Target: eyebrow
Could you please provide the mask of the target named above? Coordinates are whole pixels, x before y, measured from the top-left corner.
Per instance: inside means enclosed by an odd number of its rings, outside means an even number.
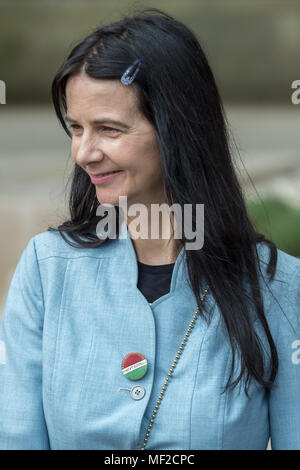
[[[129,129],[130,127],[126,124],[119,121],[113,120],[112,119],[102,118],[104,119],[91,121],[93,125],[94,124],[112,124],[121,127],[125,129]],[[73,119],[68,116],[66,116],[65,119],[68,123],[77,123],[77,121]]]

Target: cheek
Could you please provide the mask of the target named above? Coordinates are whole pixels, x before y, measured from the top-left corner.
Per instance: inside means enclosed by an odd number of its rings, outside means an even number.
[[[135,166],[144,173],[150,174],[160,172],[161,165],[161,161],[159,151],[156,145],[151,141],[143,145],[140,146],[131,154],[136,156],[135,161]]]
[[[158,152],[156,151],[152,151],[145,155],[143,159],[143,166],[146,170],[147,168],[147,173],[154,177],[159,177],[162,173],[162,168],[160,156]]]
[[[75,139],[72,139],[71,148],[71,154],[73,159],[76,160],[76,157],[78,149],[78,144]]]

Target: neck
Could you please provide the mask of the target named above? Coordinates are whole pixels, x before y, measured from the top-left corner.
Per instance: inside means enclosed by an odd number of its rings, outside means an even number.
[[[145,264],[152,265],[163,265],[168,264],[175,263],[181,248],[178,247],[174,240],[144,240],[138,239],[136,240],[132,240],[136,255],[137,260]]]
[[[182,241],[174,238],[174,213],[168,213],[168,217],[163,213],[162,222],[161,224],[161,217],[154,221],[152,217],[150,203],[147,207],[147,213],[148,217],[134,217],[128,216],[128,212],[124,214],[127,226],[136,254],[137,260],[145,264],[152,265],[161,265],[175,263],[182,246]],[[152,223],[155,224],[155,227],[158,233],[155,233],[155,238],[150,236],[153,228]],[[139,232],[141,236],[137,236]]]

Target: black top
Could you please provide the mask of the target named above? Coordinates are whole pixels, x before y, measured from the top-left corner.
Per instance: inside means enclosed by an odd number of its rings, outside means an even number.
[[[142,263],[138,261],[138,284],[137,286],[142,293],[148,301],[150,303],[154,302],[155,300],[169,292],[173,269],[175,263],[164,265],[149,265]]]

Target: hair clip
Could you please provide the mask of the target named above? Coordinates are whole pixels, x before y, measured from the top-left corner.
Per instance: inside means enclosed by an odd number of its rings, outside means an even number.
[[[136,59],[133,63],[123,74],[121,78],[121,82],[125,85],[130,85],[133,81],[137,74],[140,68],[142,61],[141,59]],[[136,65],[137,65],[136,69],[132,75],[131,77],[130,74],[134,68],[135,66]]]

